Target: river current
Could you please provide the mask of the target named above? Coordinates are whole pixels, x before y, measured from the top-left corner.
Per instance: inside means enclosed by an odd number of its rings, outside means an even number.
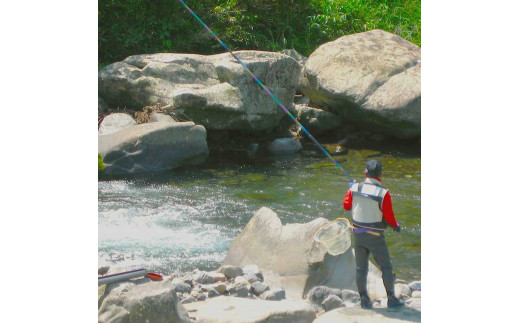
[[[164,274],[195,269],[212,270],[218,268],[234,238],[238,235],[259,208],[267,207],[275,211],[284,223],[304,223],[321,216],[330,220],[351,215],[343,209],[342,202],[348,187],[348,179],[329,159],[316,149],[305,146],[305,150],[293,156],[258,156],[250,158],[211,161],[199,167],[114,179],[103,179],[98,182],[98,265],[142,266],[149,270]],[[420,195],[421,183],[420,156],[395,151],[385,152],[374,150],[350,150],[334,157],[357,181],[362,181],[365,161],[377,157],[383,164],[383,185],[391,191],[395,215],[402,228],[401,234],[387,230],[386,236],[397,278],[409,280],[420,279],[421,271],[421,199]],[[330,146],[328,151],[334,151],[335,146]]]

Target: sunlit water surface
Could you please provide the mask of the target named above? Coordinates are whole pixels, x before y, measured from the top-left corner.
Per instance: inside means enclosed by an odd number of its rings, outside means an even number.
[[[318,151],[310,149],[291,157],[258,157],[239,161],[231,160],[208,163],[203,167],[118,179],[98,181],[98,199],[99,219],[98,234],[99,265],[143,266],[149,270],[167,274],[177,271],[186,271],[194,269],[211,270],[219,266],[233,240],[245,226],[257,210],[265,206],[275,211],[284,223],[303,223],[321,217],[332,220],[338,217],[350,216],[350,212],[345,212],[341,203],[348,188],[348,180],[336,166]],[[403,154],[364,150],[351,150],[334,158],[358,181],[363,180],[364,162],[373,157],[381,160],[384,166],[383,185],[390,189],[396,216],[402,227],[402,233],[395,233],[389,230],[386,235],[397,278],[408,279],[420,279],[421,270],[420,265],[421,234],[420,219],[421,210],[420,185],[421,178],[420,158]]]

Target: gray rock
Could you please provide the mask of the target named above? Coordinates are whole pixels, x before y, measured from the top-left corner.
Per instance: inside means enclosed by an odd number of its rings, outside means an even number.
[[[411,295],[412,298],[421,298],[421,291],[413,291]]]
[[[291,154],[296,152],[302,148],[302,146],[298,139],[290,138],[278,138],[273,141],[268,147],[269,151],[270,151],[275,154]]]
[[[356,270],[355,258],[351,247],[345,253],[337,256],[330,256],[323,247],[314,242],[314,234],[323,226],[331,222],[321,217],[305,224],[296,223],[282,224],[278,216],[271,210],[267,208],[262,208],[252,217],[247,225],[232,243],[222,264],[244,267],[253,263],[257,265],[263,273],[264,281],[271,289],[284,288],[288,299],[301,299],[314,286],[324,285],[340,289],[357,289],[355,281]],[[370,263],[367,287],[371,298],[382,297],[386,295],[380,272],[377,267]],[[341,298],[341,292],[337,295]]]
[[[108,288],[107,293],[98,311],[98,322],[103,323],[136,322],[143,322],[147,321],[161,323],[172,322],[190,322],[188,314],[184,308],[180,303],[170,281],[162,281],[160,282],[125,282],[118,284],[113,284]]]
[[[338,128],[342,124],[340,116],[331,112],[301,104],[296,104],[295,108],[297,112],[297,117],[301,124],[313,134],[318,134],[333,130]]]
[[[198,300],[192,296],[190,296],[186,298],[182,300],[181,299],[181,304],[188,304],[194,302],[195,302]]]
[[[336,295],[332,294],[330,294],[321,304],[324,310],[327,311],[344,306],[343,303],[342,299]]]
[[[249,290],[247,287],[243,286],[236,286],[236,287],[233,294],[238,297],[242,297],[247,298],[249,295]]]
[[[197,297],[198,302],[199,301],[203,301],[206,300],[207,296],[205,293],[199,293]]]
[[[218,297],[209,299],[204,302],[197,302],[184,305],[196,322],[262,322],[283,323],[287,322],[302,323],[310,323],[314,321],[316,315],[311,306],[306,302],[302,300],[297,301],[285,300],[275,302],[255,299],[234,297]]]
[[[98,135],[107,135],[119,132],[123,129],[135,126],[137,123],[131,115],[124,113],[113,113],[104,117],[99,127]]]
[[[220,295],[220,294],[216,289],[212,288],[211,288],[209,289],[208,290],[208,298],[210,298],[215,297]]]
[[[109,108],[105,101],[100,97],[98,97],[98,113],[105,113]]]
[[[268,290],[261,294],[260,298],[263,300],[277,301],[282,300],[286,298],[285,290],[283,289],[275,289],[271,290]]]
[[[185,116],[211,130],[229,130],[262,131],[273,129],[278,126],[285,113],[269,95],[251,78],[250,74],[227,53],[206,56],[191,54],[159,53],[130,56],[122,61],[107,66],[98,73],[98,86],[100,96],[110,105],[124,106],[135,109],[159,103],[167,105],[172,103],[175,107],[174,113]],[[292,103],[298,82],[301,65],[292,58],[279,53],[256,51],[235,51],[234,53],[286,107],[292,109]]]
[[[261,271],[257,265],[253,264],[249,265],[248,265],[243,268],[244,277],[249,281],[251,275],[252,276],[256,276],[259,280],[263,282],[264,278],[264,277]]]
[[[409,284],[408,285],[412,291],[421,291],[421,281],[414,281]]]
[[[269,287],[265,284],[261,282],[255,282],[251,284],[251,291],[253,295],[259,296],[268,290],[269,290]]]
[[[409,298],[409,299],[405,301],[405,306],[413,309],[420,310],[421,308],[421,298]]]
[[[367,32],[344,36],[322,45],[311,54],[305,64],[303,73],[305,77],[301,82],[302,91],[314,105],[331,108],[338,112],[345,120],[367,127],[376,128],[381,132],[404,138],[412,138],[420,135],[421,96],[420,77],[421,48],[398,36],[382,30],[372,30]]]
[[[228,279],[232,279],[238,276],[242,276],[243,274],[243,272],[241,268],[237,266],[232,266],[226,265],[228,266],[223,266],[220,268],[220,272],[224,274]]]
[[[356,303],[360,301],[360,296],[358,292],[351,290],[344,289],[346,290],[342,290],[341,295],[342,295],[341,297],[343,301],[352,303]]]
[[[216,281],[214,277],[203,271],[199,271],[201,272],[197,272],[193,278],[194,281],[200,284],[211,284],[215,282]]]
[[[297,61],[297,62],[303,66],[307,60],[307,57],[304,56],[299,53],[294,49],[285,49],[279,52],[283,54],[291,57]]]
[[[102,155],[105,166],[105,173],[110,175],[121,174],[129,174],[141,172],[167,170],[186,165],[200,164],[205,161],[209,154],[206,138],[206,131],[203,126],[196,125],[192,122],[185,122],[171,123],[157,122],[155,123],[146,123],[123,129],[113,134],[98,136],[98,152]]]
[[[402,323],[421,322],[421,312],[414,309],[403,307],[397,310],[390,310],[385,308],[373,310],[366,310],[358,306],[354,307],[346,308],[345,307],[332,310],[321,315],[314,320],[313,323],[360,323]]]
[[[179,282],[174,284],[174,289],[176,292],[183,293],[190,293],[192,289],[192,286],[183,282]]]
[[[330,295],[334,295],[341,299],[342,295],[342,291],[340,289],[336,289],[325,286],[314,286],[309,292],[307,296],[307,299],[313,303],[320,305],[321,305],[326,298]]]
[[[395,284],[394,288],[395,290],[395,296],[399,298],[404,295],[407,296],[411,296],[412,291],[408,285],[402,284]]]
[[[178,122],[169,115],[165,115],[164,113],[160,113],[154,112],[156,113],[153,113],[148,122],[150,123],[153,122],[168,122],[173,123]]]
[[[245,274],[244,277],[249,283],[260,282],[263,280],[263,275],[261,280],[257,275],[256,275],[248,273],[249,274]]]

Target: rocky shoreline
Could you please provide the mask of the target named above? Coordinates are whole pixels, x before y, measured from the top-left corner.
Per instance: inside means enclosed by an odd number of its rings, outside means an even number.
[[[322,218],[303,224],[293,223],[282,225],[276,213],[267,208],[262,208],[253,216],[248,224],[233,242],[220,268],[213,271],[203,271],[196,269],[191,272],[164,275],[163,281],[152,281],[147,277],[99,286],[98,307],[99,322],[209,322],[328,322],[328,317],[339,317],[342,322],[359,322],[359,315],[383,322],[420,322],[421,300],[421,281],[396,280],[395,288],[396,296],[405,300],[405,306],[397,309],[386,309],[386,298],[380,271],[371,263],[369,272],[368,289],[374,305],[374,310],[364,310],[359,314],[360,306],[359,296],[355,286],[355,264],[353,251],[349,248],[343,255],[331,256],[311,238],[316,230],[330,221]],[[97,272],[100,276],[118,273],[126,268],[102,268]]]

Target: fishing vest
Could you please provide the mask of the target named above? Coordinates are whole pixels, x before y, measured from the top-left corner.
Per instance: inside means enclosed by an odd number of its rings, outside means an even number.
[[[354,225],[361,227],[383,230],[387,227],[386,221],[383,220],[383,216],[382,207],[383,199],[388,190],[384,188],[375,180],[369,178],[364,182],[360,183],[356,183],[351,187],[352,197],[352,221]]]

